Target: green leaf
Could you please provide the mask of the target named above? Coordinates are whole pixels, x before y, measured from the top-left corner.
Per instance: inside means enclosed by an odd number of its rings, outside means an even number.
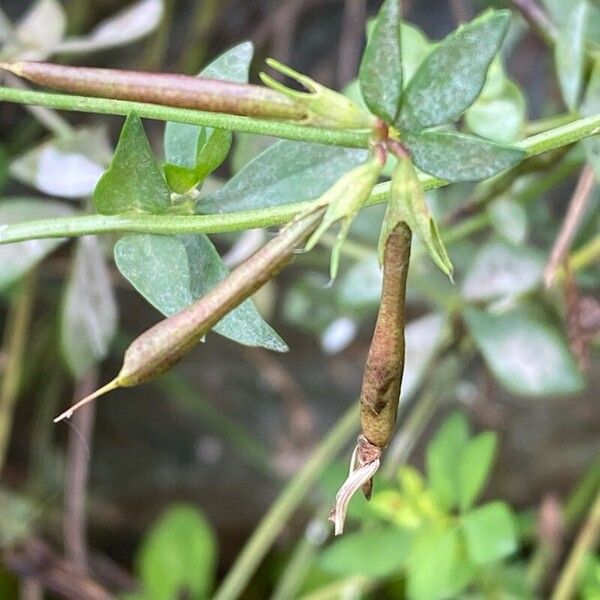
[[[394,528],[368,531],[347,534],[337,539],[321,553],[318,565],[327,572],[340,576],[353,576],[360,575],[373,578],[385,578],[399,573],[405,562],[409,553],[412,535],[408,531]]]
[[[233,133],[228,131],[185,124],[168,122],[166,126],[164,141],[166,161],[164,168],[169,185],[175,192],[184,193],[196,186],[209,174],[217,168],[228,155],[232,143]],[[249,69],[253,54],[253,46],[251,42],[244,42],[222,54],[212,62],[199,74],[203,77],[245,83],[248,81]]]
[[[387,123],[393,123],[399,111],[403,85],[402,74],[401,43],[401,26],[402,12],[400,0],[385,0],[380,9],[363,55],[359,71],[359,79],[361,91],[366,104],[372,113],[380,117]]]
[[[500,48],[510,21],[510,11],[494,11],[485,13],[471,22],[461,27],[441,41],[423,62],[409,84],[403,96],[400,115],[396,122],[402,131],[417,131],[455,121],[471,106],[483,88],[490,63]]]
[[[462,511],[466,511],[473,503],[484,487],[488,479],[497,448],[497,435],[493,432],[485,432],[468,441],[462,452],[460,459],[458,488],[459,492],[459,505]]]
[[[213,586],[216,569],[217,548],[215,537],[209,524],[204,517],[194,506],[179,505],[170,508],[145,536],[137,558],[138,570],[146,595],[153,600],[171,600],[184,596],[198,600],[208,598]]]
[[[450,182],[475,181],[488,178],[499,173],[521,161],[527,154],[518,148],[502,145],[480,138],[468,135],[448,132],[429,131],[417,134],[406,134],[403,140],[410,150],[414,162],[419,169],[436,177]]]
[[[514,553],[518,548],[516,529],[513,516],[508,506],[502,502],[493,502],[473,510],[461,518],[461,526],[465,536],[467,550],[472,561],[477,564],[486,564],[500,560]]]
[[[490,204],[487,210],[491,224],[496,233],[507,241],[513,244],[520,244],[524,242],[526,238],[528,230],[528,219],[527,214],[522,204],[509,197],[505,196],[497,199]]]
[[[90,368],[106,357],[117,326],[117,307],[113,293],[108,269],[97,239],[93,237],[84,237],[77,242],[72,273],[66,291],[61,314],[61,349],[67,364],[75,378],[80,378],[88,372]]]
[[[64,243],[67,239],[45,239],[41,240],[33,240],[0,246],[0,290],[4,289],[14,283],[36,264],[57,247]],[[67,204],[55,201],[26,198],[16,198],[0,200],[0,232],[6,226],[31,220],[56,218],[70,215],[74,212]]]
[[[369,155],[367,150],[353,149],[283,140],[274,144],[249,163],[216,193],[200,201],[199,211],[207,213],[234,212],[274,206],[309,200],[317,198],[329,188],[348,170],[366,161]]]
[[[580,0],[571,6],[566,19],[561,27],[555,49],[555,65],[564,101],[568,108],[574,111],[579,103],[585,63],[585,39],[588,15],[588,4],[586,0]]]
[[[456,527],[451,529],[427,531],[419,535],[412,547],[408,567],[407,596],[408,600],[442,600],[446,598],[455,597],[468,585],[475,575],[472,566],[461,557],[458,533]]]
[[[594,64],[589,81],[581,107],[581,114],[584,116],[591,116],[600,112],[600,58]],[[594,170],[598,178],[600,178],[600,136],[595,135],[581,141],[586,154],[587,159]]]
[[[405,221],[414,235],[418,236],[425,245],[432,259],[444,273],[452,279],[453,267],[439,233],[437,225],[426,204],[423,189],[410,159],[401,156],[398,160],[392,176],[390,194],[379,244],[379,259],[382,264],[386,241],[390,234],[400,222]]]
[[[461,290],[464,298],[475,301],[488,300],[501,297],[508,297],[521,295],[536,289],[541,282],[546,259],[542,253],[534,249],[501,242],[488,242],[478,250],[467,272]]]
[[[120,271],[147,300],[167,317],[182,310],[204,295],[229,273],[208,237],[204,235],[172,236],[144,235],[133,235],[122,238],[115,246],[115,261]],[[260,346],[280,352],[287,351],[287,345],[262,318],[249,298],[228,314],[214,327],[214,331],[241,344],[252,346]]]
[[[99,213],[109,215],[135,211],[158,214],[164,212],[170,205],[170,192],[152,152],[141,121],[135,114],[131,113],[125,121],[111,165],[98,182],[94,194],[94,206]]]
[[[465,115],[465,122],[472,132],[482,137],[501,143],[511,143],[520,138],[526,115],[526,103],[525,98],[519,87],[506,77],[500,60],[494,60],[489,70],[485,86],[476,101],[467,111]]]
[[[526,396],[539,396],[561,394],[573,394],[584,388],[584,381],[563,337],[552,327],[546,323],[531,316],[522,309],[497,315],[493,315],[481,310],[469,309],[464,314],[469,329],[482,353],[487,364],[498,381],[511,392]]]
[[[111,161],[112,150],[104,128],[83,128],[73,132],[67,136],[53,138],[27,151],[11,162],[10,171],[12,177],[47,194],[67,198],[79,198],[91,195],[104,171],[105,165]]]
[[[456,412],[445,421],[427,447],[426,454],[426,461],[428,480],[430,486],[441,506],[449,510],[460,501],[459,486],[460,459],[467,444],[469,429],[467,421],[462,413]]]

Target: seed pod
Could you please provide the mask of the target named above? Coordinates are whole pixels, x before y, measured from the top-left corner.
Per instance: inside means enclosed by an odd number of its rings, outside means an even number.
[[[282,229],[279,234],[233,271],[210,291],[186,309],[158,323],[135,339],[125,352],[123,366],[115,379],[79,402],[57,417],[54,422],[70,417],[75,410],[97,397],[119,387],[131,387],[147,381],[165,372],[177,362],[194,346],[228,313],[280,272],[293,258],[294,249],[304,242],[322,216],[323,209],[318,209],[301,216]]]
[[[13,63],[0,63],[0,67],[36,84],[60,91],[106,98],[159,104],[169,106],[248,116],[280,119],[301,120],[307,117],[306,109],[284,95],[266,87],[179,74],[159,73],[111,69],[67,66],[41,62],[22,61]]]
[[[386,232],[383,260],[383,282],[380,307],[363,377],[360,401],[361,423],[362,431],[353,455],[349,475],[336,496],[335,506],[330,515],[330,520],[334,522],[336,536],[343,532],[346,510],[351,497],[358,489],[362,489],[367,499],[371,496],[373,476],[378,469],[382,450],[388,445],[394,430],[399,399],[404,363],[405,292],[410,253],[411,231],[404,222],[400,222]]]

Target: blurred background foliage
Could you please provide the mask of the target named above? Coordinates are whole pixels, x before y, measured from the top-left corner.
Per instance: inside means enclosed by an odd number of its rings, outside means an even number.
[[[344,411],[355,402],[379,299],[381,276],[375,251],[384,207],[376,206],[362,211],[344,248],[340,277],[328,287],[329,237],[317,251],[298,256],[292,267],[253,298],[258,311],[291,347],[286,356],[234,344],[236,329],[208,339],[169,374],[139,389],[117,392],[99,402],[94,424],[91,414],[68,427],[55,427],[50,419],[72,399],[114,374],[127,341],[159,319],[159,313],[122,277],[110,257],[117,237],[35,241],[0,247],[0,320],[5,330],[0,358],[0,457],[6,452],[0,496],[1,597],[40,598],[40,584],[59,597],[209,598],[270,505]],[[480,184],[459,184],[428,193],[427,200],[439,222],[456,272],[453,286],[415,243],[408,286],[407,360],[397,436],[392,443],[372,502],[352,501],[350,533],[331,543],[326,524],[327,508],[345,474],[344,462],[331,462],[280,535],[243,594],[244,598],[477,598],[527,598],[547,595],[600,486],[600,429],[598,341],[599,240],[598,139],[530,159],[507,174]],[[357,99],[356,73],[367,23],[380,4],[363,0],[198,1],[42,0],[31,2],[0,0],[0,56],[103,66],[196,73],[220,53],[248,39],[256,46],[250,81],[266,56],[272,56]],[[546,0],[539,6],[549,21],[534,21],[533,31],[517,11],[501,56],[493,65],[480,98],[462,118],[461,128],[507,144],[600,108],[600,69],[594,68],[600,42],[600,9],[596,3]],[[85,212],[97,181],[110,162],[122,119],[0,105],[0,224]],[[206,202],[278,202],[305,199],[294,167],[303,149],[287,141],[248,164],[275,141],[261,136],[236,135],[228,160],[202,183]],[[477,0],[405,1],[404,71],[413,72],[438,39],[488,6],[527,5]],[[270,236],[268,231],[211,236],[226,265],[237,264]],[[569,270],[548,261],[574,204],[581,214],[569,247]],[[581,598],[599,598],[600,561],[588,554],[576,586]],[[270,170],[280,179],[240,191],[232,175]],[[320,186],[335,168],[320,155],[301,184]],[[169,312],[141,283],[155,282],[152,271],[136,283],[116,254],[120,270],[160,311]],[[144,123],[156,156],[162,161],[164,124]],[[79,523],[88,468],[86,525]],[[201,249],[187,250],[188,261],[196,261]],[[7,74],[3,85],[24,85]]]

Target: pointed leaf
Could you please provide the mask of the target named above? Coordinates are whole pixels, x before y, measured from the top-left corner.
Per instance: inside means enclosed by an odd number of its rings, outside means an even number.
[[[63,239],[55,239],[31,240],[14,244],[0,245],[0,290],[4,289],[15,282],[44,257],[67,240]],[[26,198],[0,200],[0,239],[2,229],[11,224],[24,222],[30,220],[56,218],[73,214],[71,207],[65,203],[46,200]]]
[[[75,378],[80,378],[87,373],[89,369],[106,357],[117,327],[117,308],[111,284],[109,272],[96,237],[83,237],[77,243],[72,273],[67,288],[61,314],[61,344],[62,352],[68,366]]]
[[[212,590],[216,573],[217,555],[217,545],[214,533],[204,516],[195,506],[175,505],[168,510],[144,537],[137,559],[137,567],[146,597],[155,600],[171,600],[182,597],[197,598],[208,598]]]
[[[580,0],[568,11],[566,20],[561,28],[555,48],[555,59],[556,69],[564,101],[568,108],[573,111],[578,107],[583,77],[585,58],[585,40],[588,18],[588,4],[586,0]]]
[[[418,131],[457,120],[473,103],[483,88],[490,63],[500,48],[510,21],[510,11],[494,11],[485,13],[480,17],[461,27],[441,41],[421,65],[404,92],[400,114],[396,122],[401,130]]]
[[[196,186],[210,173],[220,165],[229,153],[233,136],[232,132],[186,124],[168,122],[166,126],[164,139],[166,162],[164,166],[166,176],[171,189],[179,193],[183,193]],[[244,42],[222,54],[207,66],[200,74],[203,77],[246,83],[248,81],[249,69],[253,54],[253,46],[251,42]]]
[[[372,113],[380,117],[387,123],[393,123],[398,113],[402,91],[401,27],[402,12],[400,0],[385,0],[379,12],[362,58],[359,73],[359,80],[363,99]]]
[[[94,204],[97,211],[103,214],[119,214],[131,211],[138,211],[158,214],[165,211],[170,203],[170,193],[168,188],[152,152],[141,121],[136,115],[130,114],[125,121],[114,156],[109,168],[100,179],[94,193]]]
[[[584,381],[563,337],[553,328],[546,323],[530,316],[523,309],[497,315],[474,309],[468,309],[465,313],[466,322],[487,364],[499,382],[511,392],[526,396],[539,396],[559,394],[574,394],[584,387]]]
[[[416,172],[410,160],[405,157],[400,157],[396,165],[392,177],[389,199],[379,244],[379,252],[380,262],[382,262],[386,240],[399,222],[405,221],[413,233],[423,241],[432,259],[442,271],[452,278],[453,267],[444,246],[435,221],[426,204],[424,193]]]
[[[461,454],[458,475],[459,505],[462,511],[467,510],[473,503],[484,487],[488,479],[497,448],[497,435],[493,432],[485,432],[468,441]]]
[[[476,564],[486,564],[500,560],[514,553],[517,549],[517,534],[513,516],[508,506],[502,502],[492,502],[470,512],[462,517],[462,528],[465,535],[466,545],[469,556]]]
[[[436,177],[450,182],[471,181],[476,181],[488,178],[511,167],[522,160],[526,156],[525,152],[517,148],[502,145],[476,137],[463,134],[446,132],[429,131],[418,134],[406,134],[403,140],[410,150],[414,162],[419,169]]]
[[[228,271],[208,237],[202,235],[188,236],[131,235],[123,238],[115,245],[115,261],[120,271],[146,299],[166,316],[170,316],[181,311],[205,294],[227,275]],[[252,301],[248,299],[228,314],[214,327],[214,331],[239,343],[250,346],[260,346],[277,351],[287,351],[287,346],[258,313]]]
[[[346,171],[364,162],[368,157],[369,151],[283,140],[274,144],[249,163],[223,186],[219,191],[200,202],[199,211],[207,213],[233,212],[280,205],[309,200],[317,198],[336,182]]]

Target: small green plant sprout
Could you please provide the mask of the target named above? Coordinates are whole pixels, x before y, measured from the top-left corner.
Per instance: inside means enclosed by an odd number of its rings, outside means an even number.
[[[493,501],[478,505],[477,501],[490,477],[497,449],[496,433],[490,432],[470,436],[468,422],[461,413],[453,413],[440,427],[426,448],[426,477],[409,465],[400,468],[395,486],[375,493],[367,510],[360,513],[365,521],[365,527],[334,542],[321,553],[317,564],[327,572],[340,576],[362,576],[379,582],[403,576],[406,596],[409,600],[437,600],[459,596],[467,590],[489,594],[491,598],[514,587],[514,598],[530,598],[526,588],[524,571],[507,562],[520,548],[515,518],[510,507],[503,502]]]

